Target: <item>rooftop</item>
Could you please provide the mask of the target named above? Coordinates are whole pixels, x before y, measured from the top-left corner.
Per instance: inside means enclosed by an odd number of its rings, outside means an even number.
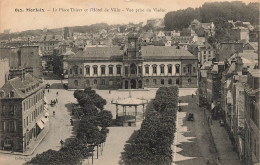
[[[0,90],[0,91],[4,92],[4,97],[10,97],[10,92],[14,92],[12,93],[14,94],[12,98],[25,98],[36,91],[43,87],[41,80],[39,80],[35,78],[28,73],[26,73],[23,79],[19,77],[14,78],[6,82],[4,85]]]

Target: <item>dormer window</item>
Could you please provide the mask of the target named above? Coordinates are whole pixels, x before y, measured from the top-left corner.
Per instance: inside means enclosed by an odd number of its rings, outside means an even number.
[[[0,97],[4,97],[5,93],[2,89],[0,92]]]
[[[12,91],[14,90],[10,91],[10,97],[14,97],[14,91]]]

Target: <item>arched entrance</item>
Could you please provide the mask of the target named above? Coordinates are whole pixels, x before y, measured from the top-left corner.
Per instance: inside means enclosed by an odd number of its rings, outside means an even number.
[[[136,89],[136,81],[137,80],[133,79],[131,81],[131,89]]]
[[[128,81],[126,79],[125,84],[125,89],[128,89]]]
[[[138,88],[142,88],[142,81],[140,79],[138,82]]]
[[[137,74],[137,67],[133,62],[130,66],[130,74]]]

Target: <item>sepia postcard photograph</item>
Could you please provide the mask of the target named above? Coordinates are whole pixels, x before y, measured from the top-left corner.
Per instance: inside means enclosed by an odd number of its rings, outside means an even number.
[[[260,53],[259,49],[260,19],[260,0],[90,0],[0,0],[0,165],[260,165]]]

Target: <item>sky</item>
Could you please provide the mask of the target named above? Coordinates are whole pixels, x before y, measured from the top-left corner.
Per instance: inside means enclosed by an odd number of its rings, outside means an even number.
[[[89,25],[102,22],[110,24],[126,24],[130,22],[137,23],[142,22],[146,22],[147,19],[158,18],[163,18],[167,12],[190,7],[194,8],[202,5],[203,3],[207,2],[224,1],[222,0],[0,0],[0,32],[2,32],[6,29],[10,29],[13,32],[28,30],[48,28],[57,28],[69,26],[78,26]],[[32,12],[26,9],[36,9],[45,11],[43,12]],[[258,0],[242,0],[246,3],[253,2],[258,2]],[[120,9],[120,12],[112,12],[111,8],[116,8]],[[97,8],[103,11],[90,11],[90,8]],[[76,9],[81,9],[81,11],[76,12],[76,10],[72,11],[72,8]],[[154,12],[154,8],[160,9],[158,11]]]

